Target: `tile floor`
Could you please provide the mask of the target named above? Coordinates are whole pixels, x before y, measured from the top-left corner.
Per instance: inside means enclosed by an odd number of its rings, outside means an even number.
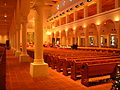
[[[81,84],[80,81],[80,80],[75,81],[71,79],[70,80],[70,76],[65,76],[61,74],[63,73],[58,73],[57,71],[52,69],[49,66],[49,76],[46,78],[32,78],[29,73],[30,62],[31,62],[34,60],[32,59],[29,60],[31,61],[26,63],[19,63],[19,62],[18,58],[13,55],[12,52],[13,51],[7,50],[7,54],[6,58],[7,56],[6,67],[6,90],[110,90],[110,89],[112,85],[112,83],[107,83],[99,85],[91,86],[92,87],[87,87]]]

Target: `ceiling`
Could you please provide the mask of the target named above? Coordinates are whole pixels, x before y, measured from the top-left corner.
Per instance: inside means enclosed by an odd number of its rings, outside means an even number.
[[[16,5],[16,0],[0,0],[0,31],[3,30],[1,31],[5,30],[9,30],[11,23],[14,13],[14,12]]]
[[[12,19],[14,15],[14,11],[16,7],[16,1],[18,0],[0,0],[0,31],[3,30],[1,31],[6,30],[8,31],[10,28],[11,22],[12,24]],[[53,3],[54,4],[58,1],[60,0],[51,0],[53,2],[52,5]],[[51,3],[49,3],[50,5]]]

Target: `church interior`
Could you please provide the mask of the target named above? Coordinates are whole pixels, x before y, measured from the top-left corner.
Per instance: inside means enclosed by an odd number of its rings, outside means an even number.
[[[120,0],[0,0],[0,90],[64,90],[120,90]]]

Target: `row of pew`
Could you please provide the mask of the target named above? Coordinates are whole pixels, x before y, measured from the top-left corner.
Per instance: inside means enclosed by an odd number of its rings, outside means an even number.
[[[78,50],[62,49],[48,48],[44,48],[44,60],[52,69],[56,69],[57,72],[63,72],[63,75],[69,75],[70,72],[71,77],[73,80],[77,80],[78,76],[81,76],[81,83],[84,85],[89,86],[89,78],[95,76],[101,75],[102,76],[108,74],[113,78],[115,77],[116,66],[120,63],[120,57],[119,53],[108,52],[94,51]],[[33,58],[34,58],[34,52],[32,50],[28,50],[28,54]]]

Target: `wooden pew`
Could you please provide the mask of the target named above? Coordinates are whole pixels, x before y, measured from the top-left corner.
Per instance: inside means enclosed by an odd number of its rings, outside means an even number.
[[[86,57],[86,58],[78,58],[78,59],[73,58],[73,59],[67,59],[63,61],[63,75],[66,75],[67,76],[68,75],[68,71],[70,71],[71,70],[71,66],[73,68],[71,72],[74,72],[75,73],[76,70],[74,68],[77,68],[77,66],[79,67],[79,64],[83,63],[83,62],[95,62],[96,60],[99,62],[103,60],[103,61],[108,59],[114,59],[117,58],[116,56],[111,56],[111,57],[96,57],[96,58],[94,57],[93,58],[92,57],[90,58],[88,57],[88,58]],[[72,79],[76,79],[74,77],[75,77],[74,74],[72,73]],[[78,64],[78,65],[77,64]],[[75,70],[75,71],[74,70]]]
[[[83,63],[86,63],[90,65],[97,64],[108,63],[112,62],[116,63],[120,63],[120,58],[113,58],[115,59],[111,58],[112,59],[109,58],[107,59],[99,59],[88,61],[90,60],[86,61],[75,61],[73,62],[73,66],[71,66],[71,77],[74,81],[75,80],[77,79],[77,75],[81,75],[81,72],[83,67],[81,67],[85,64]]]
[[[86,86],[87,86],[91,85],[89,83],[89,78],[93,76],[104,75],[109,74],[110,76],[110,78],[115,78],[116,66],[118,65],[115,63],[101,63],[103,64],[99,63],[101,64],[91,64],[93,65],[84,64],[82,67],[82,72],[81,83]]]

